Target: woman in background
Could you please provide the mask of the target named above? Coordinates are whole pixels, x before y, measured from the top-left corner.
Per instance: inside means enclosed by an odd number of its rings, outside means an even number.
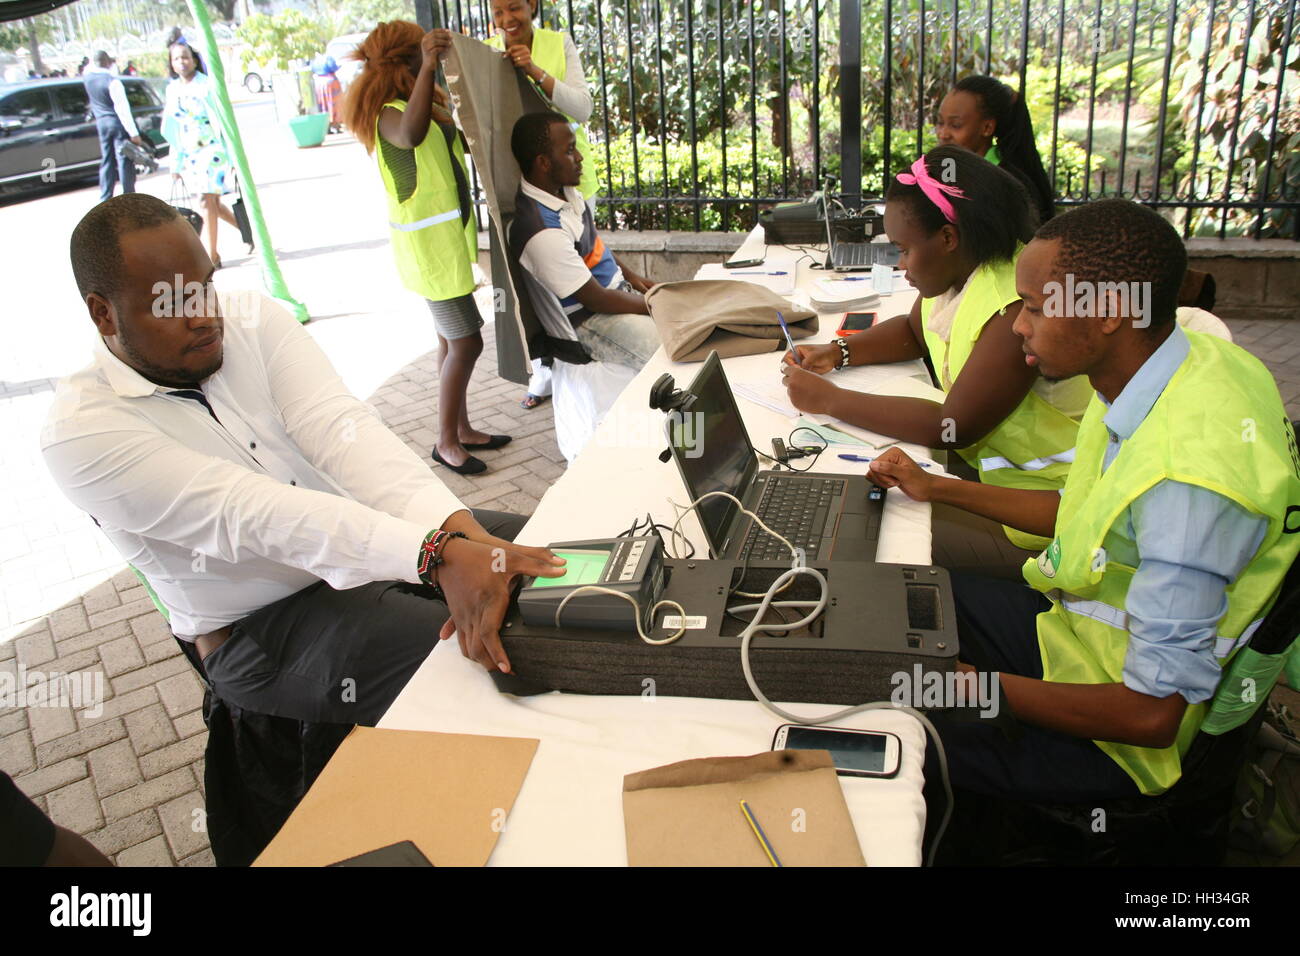
[[[577,149],[586,159],[579,188],[595,220],[595,197],[599,191],[596,155],[587,138],[583,126],[591,117],[593,102],[575,43],[569,35],[533,25],[538,9],[538,0],[492,0],[491,9],[493,27],[496,33],[486,41],[488,45],[503,52],[503,57],[532,81],[569,121],[577,140]],[[535,358],[527,393],[520,405],[526,409],[535,408],[550,397],[552,389],[551,371]],[[450,32],[437,30],[440,51],[450,45]]]
[[[483,348],[481,317],[472,296],[475,286],[472,265],[477,256],[477,233],[471,205],[463,144],[447,106],[447,94],[434,82],[441,48],[435,41],[435,31],[426,34],[414,22],[396,21],[379,24],[352,54],[366,65],[350,86],[344,105],[344,120],[353,134],[376,158],[387,194],[392,246],[402,284],[426,298],[439,336],[439,437],[430,457],[461,476],[486,472],[487,466],[469,450],[498,448],[510,441],[510,436],[485,434],[471,427],[467,411],[467,388],[475,364]]]
[[[329,133],[341,132],[341,104],[343,93],[342,85],[337,76],[339,68],[334,56],[323,53],[317,55],[313,60],[311,66],[314,79],[315,93],[318,108],[329,115]]]
[[[198,54],[182,37],[169,46],[169,71],[172,78],[166,89],[162,133],[170,145],[173,165],[173,181],[183,181],[188,193],[201,196],[203,215],[207,229],[209,255],[215,268],[220,268],[222,264],[218,251],[218,218],[238,228],[233,212],[219,198],[235,190],[233,167],[223,140],[217,112],[212,103],[214,92]]]
[[[959,81],[941,103],[936,131],[940,145],[955,145],[969,150],[1015,174],[1027,188],[1041,224],[1055,215],[1054,191],[1045,171],[1036,144],[1025,98],[1005,84],[989,76],[971,75]]]

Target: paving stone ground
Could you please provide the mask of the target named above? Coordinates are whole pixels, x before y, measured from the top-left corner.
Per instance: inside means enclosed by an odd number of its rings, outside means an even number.
[[[109,549],[104,553],[87,519],[68,514],[53,501],[36,500],[22,518],[0,527],[0,562],[30,570],[33,581],[76,580],[100,567],[118,567],[119,571],[51,613],[25,620],[9,616],[17,636],[0,644],[0,671],[68,674],[102,684],[104,703],[100,714],[69,706],[0,707],[0,765],[55,821],[82,834],[122,866],[209,866],[214,862],[202,827],[204,730],[199,682],[133,573]],[[556,444],[550,403],[528,412],[517,405],[523,389],[497,377],[490,322],[484,330],[487,344],[470,386],[471,412],[478,427],[515,436],[507,448],[482,454],[492,470],[478,478],[463,478],[438,467],[435,472],[466,504],[529,514],[565,466]],[[432,353],[398,371],[369,397],[387,423],[424,459],[435,440],[437,376]],[[1235,340],[1261,358],[1275,374],[1291,418],[1300,418],[1300,321],[1231,321]],[[0,424],[7,404],[51,384],[43,379],[0,392]],[[40,692],[58,695],[47,683]]]

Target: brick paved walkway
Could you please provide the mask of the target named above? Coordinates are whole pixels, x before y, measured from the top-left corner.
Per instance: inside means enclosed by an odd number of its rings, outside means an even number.
[[[84,834],[122,865],[212,865],[206,837],[194,824],[202,815],[203,750],[207,739],[199,711],[200,685],[132,572],[124,569],[47,615],[23,621],[24,590],[65,580],[71,588],[100,568],[123,566],[111,548],[101,547],[89,521],[65,503],[49,500],[48,513],[0,514],[0,559],[6,578],[6,606],[15,639],[0,643],[0,670],[101,674],[107,701],[97,718],[63,707],[0,708],[0,766],[59,823]],[[482,454],[493,470],[478,479],[462,478],[440,468],[436,472],[466,504],[528,514],[564,467],[555,443],[550,403],[527,413],[517,406],[523,389],[496,377],[490,322],[484,331],[488,344],[471,383],[471,408],[476,426],[516,436],[510,447]],[[370,398],[387,422],[424,459],[434,440],[437,381],[431,353],[391,376]],[[1300,417],[1300,321],[1230,322],[1237,341],[1264,360],[1277,378],[1291,417]],[[12,386],[0,395],[0,410],[50,386],[45,380]],[[37,475],[18,468],[6,477],[7,483],[37,483]],[[38,454],[28,464],[40,468]]]

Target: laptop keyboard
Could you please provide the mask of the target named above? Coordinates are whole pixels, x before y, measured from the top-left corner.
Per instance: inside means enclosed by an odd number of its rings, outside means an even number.
[[[838,243],[835,248],[833,266],[839,268],[854,266],[868,266],[876,264],[892,264],[897,262],[897,255],[891,244],[864,242],[855,243]]]
[[[844,493],[844,479],[802,478],[785,481],[782,476],[771,476],[757,506],[753,510],[768,526],[788,539],[796,547],[802,549],[808,561],[817,559],[834,497]],[[789,550],[783,543],[752,522],[738,557],[742,560],[788,560],[791,556]]]

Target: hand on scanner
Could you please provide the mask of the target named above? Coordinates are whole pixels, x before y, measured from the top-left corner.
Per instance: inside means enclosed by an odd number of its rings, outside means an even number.
[[[499,631],[506,612],[513,583],[518,576],[558,577],[563,575],[565,561],[545,548],[522,546],[488,534],[465,510],[454,515],[443,524],[444,530],[464,532],[468,538],[450,540],[443,552],[444,563],[438,567],[437,584],[442,588],[451,615],[440,630],[440,639],[446,640],[456,633],[463,655],[488,669],[510,674],[510,663],[500,643]]]

